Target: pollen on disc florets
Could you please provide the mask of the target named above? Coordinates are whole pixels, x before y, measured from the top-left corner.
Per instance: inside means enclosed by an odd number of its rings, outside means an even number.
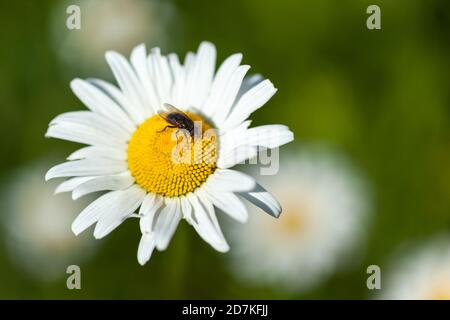
[[[193,138],[183,130],[168,127],[169,123],[159,115],[154,115],[139,126],[130,139],[128,146],[128,167],[137,184],[147,191],[169,197],[181,196],[193,191],[201,185],[216,168],[217,150],[217,137],[213,128],[198,115],[187,112],[188,117],[199,126],[201,134],[195,134]]]

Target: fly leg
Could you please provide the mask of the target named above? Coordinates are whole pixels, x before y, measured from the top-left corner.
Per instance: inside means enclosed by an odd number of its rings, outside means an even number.
[[[178,126],[173,125],[169,125],[167,126],[162,130],[156,132],[160,133],[164,132],[167,128],[177,128]]]

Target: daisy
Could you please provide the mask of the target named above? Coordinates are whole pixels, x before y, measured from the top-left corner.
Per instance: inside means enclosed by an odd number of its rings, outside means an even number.
[[[247,211],[238,195],[242,196],[277,218],[282,210],[277,200],[250,176],[229,168],[257,155],[259,148],[275,148],[293,140],[293,133],[284,125],[268,125],[250,128],[249,115],[265,104],[277,92],[272,83],[259,77],[244,78],[250,66],[241,64],[242,54],[234,54],[227,58],[215,73],[216,48],[211,43],[202,42],[196,54],[189,52],[181,65],[176,54],[162,55],[159,48],[153,48],[148,56],[144,45],[137,46],[131,53],[130,63],[121,55],[112,51],[105,54],[119,87],[98,79],[76,79],[71,82],[71,87],[77,97],[91,110],[65,113],[55,118],[50,124],[46,136],[78,142],[89,146],[80,149],[68,157],[69,161],[51,168],[46,175],[46,179],[72,177],[61,184],[57,191],[71,191],[74,199],[95,191],[108,191],[83,210],[73,223],[72,231],[78,234],[95,224],[94,236],[99,239],[106,236],[129,217],[139,217],[142,236],[138,249],[138,260],[141,265],[149,260],[154,248],[165,251],[182,217],[192,225],[202,239],[222,253],[230,250],[218,222],[214,208],[218,208],[238,221],[247,221]],[[197,125],[194,139],[168,121],[169,116],[158,115],[169,104],[175,106]],[[187,153],[189,161],[174,161]]]
[[[386,281],[383,280],[383,272],[381,277],[382,281],[380,298],[384,299],[403,300],[450,300],[450,237],[442,235],[434,239],[422,246],[402,256],[399,260],[394,262],[392,267],[386,278]]]
[[[95,70],[106,75],[103,60],[104,52],[112,48],[120,52],[128,52],[138,43],[144,39],[149,43],[157,43],[163,46],[170,38],[173,42],[175,32],[169,32],[179,27],[181,19],[171,1],[120,0],[97,0],[93,1],[87,0],[73,1],[62,1],[56,6],[53,14],[52,37],[54,47],[61,60],[69,67],[76,66],[77,70],[81,69],[85,72]],[[69,15],[65,13],[68,7],[74,4],[78,5],[81,12],[81,29],[71,30],[65,27]]]
[[[12,261],[29,274],[39,280],[50,281],[66,276],[66,268],[75,262],[80,264],[93,253],[96,246],[85,236],[78,240],[70,231],[71,222],[89,201],[73,202],[68,195],[54,196],[54,189],[58,184],[54,182],[45,184],[41,179],[48,167],[49,161],[45,160],[36,162],[13,173],[1,189],[1,209],[2,213],[0,221],[4,231],[2,234],[5,238],[7,248],[10,254]]]
[[[238,278],[253,284],[272,285],[279,289],[290,291],[302,291],[323,281],[348,259],[350,253],[354,255],[358,246],[363,240],[362,236],[366,227],[367,197],[362,181],[345,161],[334,153],[322,150],[305,150],[298,153],[293,153],[281,160],[279,174],[276,178],[264,181],[283,204],[283,214],[275,224],[271,223],[266,216],[252,215],[246,225],[231,230],[232,242],[236,248],[231,255],[231,269]]]

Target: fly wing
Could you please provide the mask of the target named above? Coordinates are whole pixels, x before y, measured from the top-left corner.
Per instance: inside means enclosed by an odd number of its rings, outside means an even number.
[[[175,117],[169,117],[169,115],[177,114],[182,116],[187,119],[190,119],[188,115],[174,106],[170,104],[166,103],[164,103],[162,109],[163,110],[158,111],[158,114],[169,123],[173,125],[179,125],[174,120],[173,118]]]
[[[170,104],[166,103],[164,103],[162,108],[163,109],[157,112],[161,115],[166,115],[172,113],[177,113],[181,114],[186,117],[189,118],[187,114],[185,114],[185,113],[174,106]]]

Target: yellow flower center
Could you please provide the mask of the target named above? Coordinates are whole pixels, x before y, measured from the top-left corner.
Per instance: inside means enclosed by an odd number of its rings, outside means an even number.
[[[294,235],[302,231],[303,227],[305,227],[305,215],[301,212],[302,208],[297,208],[298,212],[293,210],[287,210],[284,215],[279,218],[279,223],[275,224],[281,234],[288,235]]]
[[[130,139],[128,147],[128,167],[137,184],[147,191],[169,197],[181,196],[193,191],[201,185],[216,168],[217,152],[216,153],[217,139],[215,132],[208,123],[199,116],[188,112],[187,114],[191,120],[195,122],[197,132],[192,137],[190,132],[174,127],[159,115],[154,115],[139,126]]]
[[[311,202],[305,194],[292,193],[292,190],[284,191],[284,194],[280,196],[281,203],[283,203],[283,214],[281,215],[276,223],[271,223],[271,221],[267,219],[267,228],[269,228],[271,233],[282,239],[297,237],[302,234],[305,234],[311,227],[314,222],[312,221],[311,217],[314,210],[313,204]],[[299,197],[303,200],[299,203]]]
[[[434,283],[431,289],[428,293],[426,297],[424,297],[424,299],[435,300],[450,300],[450,280],[447,280],[448,276],[444,275],[438,275],[434,281]]]

